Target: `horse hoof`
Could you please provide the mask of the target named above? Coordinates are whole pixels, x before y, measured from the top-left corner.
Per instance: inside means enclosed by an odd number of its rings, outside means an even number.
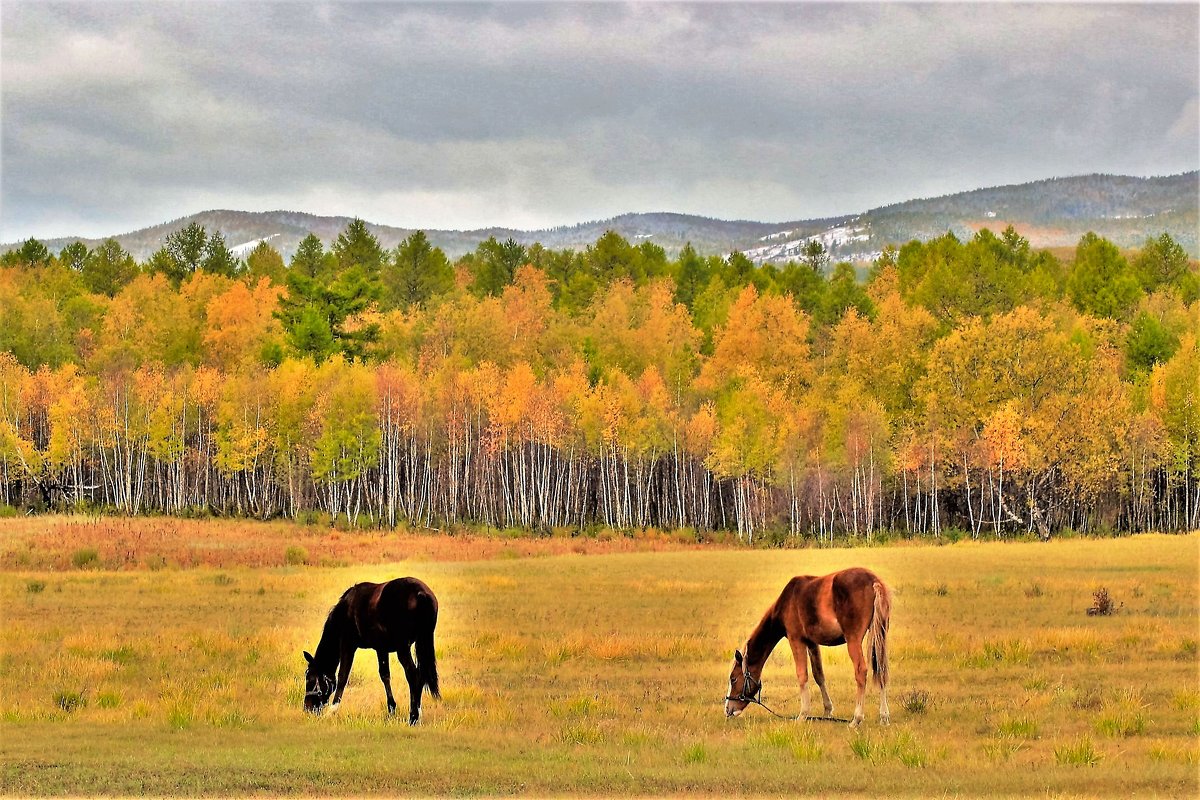
[[[855,718],[850,721],[849,726],[850,728],[855,729],[859,728],[862,724],[863,719],[859,718]]]
[[[420,720],[419,717],[410,717],[408,725],[414,726],[418,725]]]

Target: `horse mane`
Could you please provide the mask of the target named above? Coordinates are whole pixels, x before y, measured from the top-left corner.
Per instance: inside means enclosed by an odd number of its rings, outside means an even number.
[[[786,587],[784,593],[771,605],[764,614],[746,641],[744,655],[744,669],[749,670],[752,663],[759,667],[766,662],[775,647],[785,634],[785,629],[779,617],[780,604],[787,591]],[[751,652],[753,648],[755,652],[752,662]],[[758,652],[761,647],[762,653]]]
[[[322,634],[314,654],[314,663],[324,674],[331,674],[337,667],[340,661],[342,633],[349,621],[348,608],[350,596],[354,590],[352,586],[342,596],[329,611],[323,627]]]

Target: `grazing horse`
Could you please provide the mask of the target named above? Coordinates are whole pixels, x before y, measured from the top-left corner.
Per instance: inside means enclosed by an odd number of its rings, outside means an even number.
[[[886,695],[888,680],[887,634],[891,607],[891,593],[884,583],[870,571],[860,568],[851,568],[825,576],[799,576],[791,579],[747,640],[745,653],[735,650],[725,710],[727,717],[737,716],[751,703],[760,701],[762,670],[776,644],[786,636],[791,647],[801,691],[801,717],[807,717],[809,709],[808,677],[805,650],[811,660],[813,676],[822,693],[826,717],[832,715],[833,706],[826,688],[819,647],[846,645],[854,665],[857,684],[857,702],[851,726],[857,727],[862,722],[867,672],[863,649],[864,636],[869,638],[869,649],[875,680],[880,689],[880,718],[883,725],[890,721]]]
[[[440,698],[434,646],[434,631],[437,623],[438,603],[431,589],[417,578],[405,577],[382,583],[359,583],[347,589],[329,613],[315,655],[303,652],[307,662],[304,707],[306,712],[319,713],[332,698],[332,710],[338,708],[349,677],[356,650],[360,648],[377,650],[380,677],[386,691],[388,713],[393,716],[396,706],[390,683],[389,653],[396,652],[410,688],[410,725],[419,722],[422,691],[426,686],[433,697]],[[416,663],[409,649],[415,644]]]

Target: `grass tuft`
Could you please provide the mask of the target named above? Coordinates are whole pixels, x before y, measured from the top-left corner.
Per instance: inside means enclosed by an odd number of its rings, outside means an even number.
[[[1099,734],[1110,738],[1138,736],[1145,732],[1147,722],[1144,714],[1139,711],[1115,710],[1107,713],[1096,719],[1093,725],[1094,730]]]
[[[309,555],[307,549],[302,546],[296,545],[291,545],[286,548],[284,555],[284,560],[287,565],[292,566],[301,566],[308,563]]]
[[[816,762],[822,758],[824,750],[814,731],[810,728],[779,727],[766,731],[756,738],[756,744],[761,747],[771,747],[790,753],[796,760],[804,762]]]
[[[97,693],[96,700],[98,708],[111,709],[119,707],[122,701],[120,693],[106,690]]]
[[[604,739],[604,735],[597,725],[589,723],[582,723],[567,726],[560,731],[557,739],[562,743],[570,745],[599,745]]]
[[[917,689],[905,692],[900,698],[902,707],[910,713],[917,714],[923,714],[930,708],[930,695],[928,691]]]
[[[1039,735],[1039,727],[1037,722],[1029,717],[1014,717],[1003,720],[997,727],[997,736],[1024,740],[1037,739]]]
[[[100,565],[98,549],[91,547],[84,547],[74,551],[71,556],[71,564],[78,569],[87,569],[98,568]]]
[[[706,747],[703,743],[697,742],[685,748],[683,752],[683,761],[687,764],[702,764],[708,761],[708,752]]]
[[[87,702],[85,693],[81,691],[69,690],[60,690],[54,693],[54,704],[63,711],[70,714],[86,706]]]
[[[1103,756],[1096,749],[1090,738],[1086,736],[1082,736],[1076,741],[1056,746],[1054,750],[1056,762],[1061,765],[1074,766],[1095,766],[1099,764]]]

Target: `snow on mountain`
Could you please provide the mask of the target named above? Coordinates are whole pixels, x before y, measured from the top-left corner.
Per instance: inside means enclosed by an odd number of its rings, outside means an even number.
[[[236,258],[241,259],[247,257],[260,243],[268,241],[281,235],[278,232],[264,237],[245,242],[229,248],[232,255]]]
[[[805,247],[812,241],[820,242],[828,252],[838,260],[866,260],[879,254],[875,253],[859,253],[854,246],[857,243],[870,241],[870,234],[866,224],[857,224],[861,217],[856,217],[845,223],[836,224],[823,231],[813,235],[792,239],[785,239],[794,233],[794,230],[782,231],[761,237],[759,241],[766,241],[784,237],[783,241],[744,251],[744,255],[757,263],[776,262],[799,259]]]

